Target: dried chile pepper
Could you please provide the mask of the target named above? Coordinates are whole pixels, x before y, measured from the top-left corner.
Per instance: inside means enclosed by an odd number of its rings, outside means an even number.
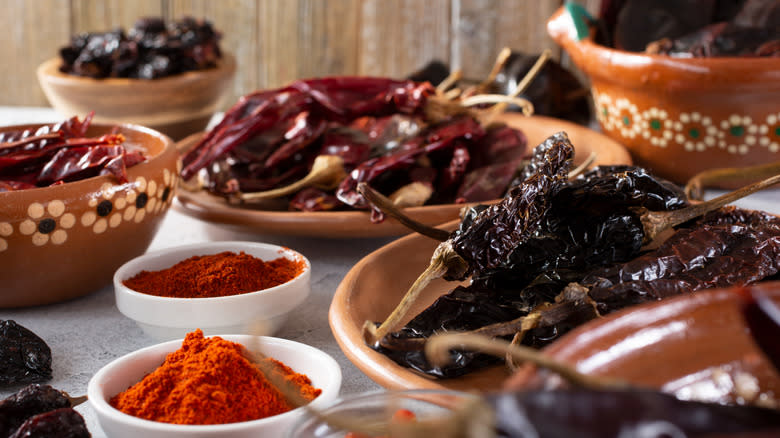
[[[0,191],[26,189],[73,181],[100,175],[112,175],[121,183],[127,182],[127,168],[147,160],[144,154],[140,149],[133,148],[124,144],[124,136],[120,134],[108,134],[98,137],[90,138],[84,137],[93,117],[90,112],[82,122],[76,117],[54,124],[42,126],[36,130],[10,131],[0,134]]]
[[[73,407],[72,401],[66,394],[47,385],[31,384],[18,391],[0,402],[0,437],[6,437],[10,435],[22,425],[29,418],[39,414],[62,408],[68,408]]]
[[[530,165],[538,169],[536,173],[512,188],[500,202],[485,208],[473,215],[469,215],[468,226],[462,226],[436,248],[430,264],[410,288],[400,303],[378,328],[373,321],[365,321],[363,328],[363,335],[368,345],[372,345],[394,330],[409,310],[411,305],[426,285],[434,279],[462,280],[471,274],[500,266],[517,246],[534,233],[549,207],[549,201],[559,186],[566,181],[574,150],[566,134],[561,132],[551,136],[537,147]]]
[[[121,29],[105,32],[86,33],[73,36],[69,46],[59,49],[63,63],[59,71],[74,75],[95,78],[127,78],[154,79],[190,71],[208,69],[216,66],[221,55],[219,45],[220,33],[214,29],[210,22],[187,17],[167,23],[161,18],[151,17],[138,19],[127,33]]]
[[[264,201],[272,197],[296,196],[300,181],[310,174],[317,157],[334,154],[343,158],[343,169],[348,175],[336,191],[325,190],[339,199],[339,203],[302,202],[304,195],[288,205],[291,209],[370,208],[356,188],[360,183],[370,182],[374,188],[405,206],[433,203],[466,202],[481,196],[497,197],[511,179],[525,151],[525,137],[516,130],[500,124],[483,127],[476,113],[458,103],[439,95],[430,84],[383,78],[353,77],[334,77],[297,81],[281,89],[256,92],[243,97],[228,111],[222,121],[205,135],[183,158],[182,177],[186,180],[199,173],[207,190],[232,202],[245,203]],[[382,220],[382,214],[375,210],[371,220]]]
[[[690,206],[681,189],[638,168],[615,166],[596,169],[577,179],[561,183],[551,195],[550,206],[539,218],[535,231],[521,241],[504,261],[494,267],[473,270],[471,285],[459,288],[442,297],[397,333],[385,333],[367,323],[364,327],[367,343],[388,355],[399,363],[439,377],[460,375],[485,364],[478,355],[457,353],[456,363],[445,370],[430,366],[419,353],[426,337],[434,333],[454,330],[490,333],[495,336],[508,336],[521,331],[525,345],[543,346],[575,326],[604,313],[630,305],[703,288],[755,282],[775,275],[780,267],[780,220],[763,212],[749,212],[731,207],[705,212],[752,190],[777,183],[777,176],[705,203]],[[657,249],[642,254],[647,236],[659,230],[647,227],[644,220],[650,208],[666,221],[662,228],[682,224],[677,232]],[[511,310],[487,326],[481,326],[480,315],[469,315],[484,311],[490,315],[491,304],[480,303],[479,298],[513,304],[502,308]],[[477,206],[466,214],[454,236],[473,228],[475,219],[484,218],[490,207]],[[458,264],[449,259],[437,272],[446,274],[454,267],[467,274],[472,267],[469,263]],[[704,214],[701,218],[683,224],[683,218],[692,218]],[[398,309],[409,308],[405,297]],[[419,278],[410,290],[415,292],[420,286]],[[387,320],[397,321],[396,309]],[[491,242],[481,244],[487,249]]]
[[[487,401],[493,408],[497,422],[497,437],[515,438],[545,436],[574,436],[586,438],[592,437],[597,438],[635,436],[720,436],[759,433],[763,431],[768,436],[780,431],[780,418],[776,410],[750,406],[729,406],[712,403],[680,400],[672,395],[647,390],[609,391],[603,390],[572,389],[549,391],[523,391],[503,392],[487,396]]]
[[[36,334],[12,320],[0,320],[0,385],[5,386],[44,381],[52,378],[51,364],[52,360],[51,351],[48,345]]]
[[[59,438],[89,438],[91,435],[87,428],[84,418],[78,412],[71,408],[61,408],[36,415],[26,420],[9,438],[51,437],[55,436]]]
[[[547,211],[552,195],[565,180],[571,165],[574,150],[566,134],[561,132],[550,137],[537,148],[535,154],[543,154],[539,159],[531,159],[531,165],[537,169],[534,173],[519,184],[512,187],[506,197],[496,204],[489,207],[475,217],[468,228],[455,233],[452,239],[452,247],[470,266],[469,272],[480,271],[500,266],[514,249],[537,229],[539,223]],[[451,278],[463,280],[464,274]],[[488,247],[484,248],[487,241]]]

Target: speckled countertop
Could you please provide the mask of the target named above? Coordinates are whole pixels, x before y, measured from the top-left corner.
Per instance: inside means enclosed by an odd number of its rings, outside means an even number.
[[[279,244],[295,249],[308,257],[312,264],[311,295],[279,331],[276,336],[305,343],[321,349],[334,357],[340,365],[343,373],[342,396],[379,389],[377,385],[356,368],[341,352],[328,326],[327,313],[333,295],[339,283],[351,267],[363,257],[393,239],[372,239],[338,240],[265,235],[236,231],[189,217],[172,208],[168,213],[148,251],[152,251],[183,244],[223,240],[243,240]],[[97,370],[115,358],[158,342],[143,333],[133,321],[123,316],[115,306],[113,287],[108,286],[81,298],[58,304],[22,309],[0,309],[0,319],[14,319],[43,338],[52,348],[54,377],[50,384],[73,395],[85,394],[88,381]],[[51,108],[0,107],[0,125],[56,121],[61,120]],[[780,190],[775,189],[756,194],[739,202],[744,208],[759,209],[780,215]],[[76,408],[84,416],[90,431],[95,438],[105,437],[88,402]],[[0,394],[3,398],[13,391],[4,390]]]

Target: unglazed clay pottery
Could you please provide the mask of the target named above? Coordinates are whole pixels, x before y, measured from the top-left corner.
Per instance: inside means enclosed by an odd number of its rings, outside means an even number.
[[[175,206],[185,213],[196,218],[223,224],[254,232],[336,238],[357,237],[380,237],[402,235],[411,232],[408,228],[390,217],[380,223],[371,223],[368,211],[337,211],[303,212],[264,209],[229,204],[223,198],[212,195],[202,190],[190,191],[183,187],[177,194],[180,203]],[[579,164],[586,160],[593,151],[597,155],[593,165],[620,164],[631,164],[631,159],[626,149],[615,141],[600,133],[564,120],[539,116],[526,117],[516,113],[505,113],[499,119],[526,134],[530,150],[554,133],[561,131],[567,132],[575,148],[574,164]],[[406,208],[405,213],[416,220],[432,226],[457,218],[464,204],[440,204]],[[183,151],[195,146],[203,134],[198,133],[181,141],[176,146]]]
[[[120,183],[112,176],[99,176],[54,186],[0,193],[0,307],[15,307],[45,304],[81,296],[110,284],[115,270],[123,263],[146,250],[172,201],[178,181],[177,156],[172,139],[158,132],[139,125],[118,125],[118,132],[125,136],[126,142],[141,145],[146,149],[147,161],[127,169],[128,182]],[[99,136],[111,132],[115,125],[93,124],[87,132],[88,137]],[[0,131],[36,129],[41,125],[5,126]]]
[[[597,118],[604,133],[628,147],[636,164],[646,167],[654,173],[679,183],[685,183],[691,176],[708,169],[722,167],[740,167],[780,160],[780,58],[772,57],[752,58],[677,58],[616,50],[595,44],[589,37],[579,41],[574,36],[574,25],[568,11],[562,7],[548,20],[547,29],[551,37],[568,52],[574,63],[589,77]]]
[[[204,129],[215,112],[219,110],[221,101],[231,86],[237,63],[232,55],[225,53],[216,68],[187,72],[172,76],[151,80],[127,78],[114,78],[96,79],[72,75],[60,72],[61,59],[57,57],[44,62],[37,68],[39,82],[51,105],[63,116],[82,115],[95,111],[94,121],[104,123],[133,123],[156,129],[177,140]]]
[[[742,302],[734,289],[707,290],[631,308],[582,325],[565,335],[544,350],[548,356],[573,366],[583,373],[617,378],[640,386],[658,389],[675,395],[679,398],[722,403],[746,403],[777,407],[780,391],[780,374],[759,348],[751,336],[741,311]],[[507,381],[506,387],[516,389],[530,386],[542,374],[531,367],[526,367]],[[775,312],[780,312],[780,282],[774,281],[749,286],[772,300]]]

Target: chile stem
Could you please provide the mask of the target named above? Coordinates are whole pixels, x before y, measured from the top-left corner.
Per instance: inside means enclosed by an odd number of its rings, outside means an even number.
[[[429,265],[411,286],[398,305],[378,328],[372,321],[366,321],[363,326],[363,333],[364,339],[368,345],[374,345],[389,333],[395,331],[401,324],[414,303],[428,284],[435,279],[441,278],[450,273],[461,274],[468,269],[467,262],[456,253],[452,247],[451,241],[447,240],[439,245],[436,249]]]
[[[652,212],[645,209],[641,209],[640,217],[644,230],[644,243],[648,243],[652,241],[660,234],[666,230],[712,211],[751,194],[769,187],[780,182],[780,174],[741,188],[708,201],[692,205],[683,209],[661,212]]]
[[[703,191],[705,186],[713,184],[736,181],[742,181],[759,178],[766,178],[780,173],[780,160],[772,163],[755,166],[736,168],[723,168],[706,170],[695,175],[689,180],[685,187],[685,193],[688,198],[692,200],[703,200]]]
[[[326,187],[333,187],[346,177],[342,158],[334,155],[321,155],[316,157],[309,173],[303,178],[287,186],[275,189],[265,191],[249,193],[238,193],[235,197],[241,202],[251,202],[277,198],[294,193],[306,187],[314,185]]]
[[[555,360],[532,348],[512,344],[503,340],[488,338],[480,335],[456,333],[433,335],[426,344],[425,352],[431,363],[438,365],[446,364],[450,359],[450,350],[457,349],[469,349],[501,357],[509,355],[516,361],[525,361],[550,370],[556,373],[572,384],[585,388],[601,390],[612,389],[627,389],[631,387],[628,383],[619,380],[583,374],[571,366]]]
[[[439,241],[443,241],[447,240],[449,236],[449,232],[423,224],[410,218],[398,209],[391,200],[372,188],[366,182],[360,182],[357,187],[357,191],[379,210],[391,217],[410,229],[423,235]]]

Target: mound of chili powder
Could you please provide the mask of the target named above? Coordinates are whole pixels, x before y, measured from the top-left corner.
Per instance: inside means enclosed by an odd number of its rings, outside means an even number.
[[[216,336],[205,338],[199,329],[187,335],[180,349],[168,355],[162,365],[139,382],[112,398],[110,404],[124,413],[148,420],[178,424],[223,424],[260,419],[286,412],[294,408],[258,368],[243,355],[243,346]],[[311,381],[307,376],[297,373],[282,363],[272,358],[264,358],[261,366],[281,375],[285,385],[295,387],[304,399],[310,401],[317,397],[322,391],[311,386]]]
[[[227,251],[218,254],[192,257],[182,261],[169,268],[158,271],[142,271],[122,283],[134,291],[163,297],[194,298],[221,297],[257,291],[280,285],[294,278],[303,271],[306,263],[302,260],[292,260],[282,257],[269,261],[265,261],[243,252],[237,253]]]

